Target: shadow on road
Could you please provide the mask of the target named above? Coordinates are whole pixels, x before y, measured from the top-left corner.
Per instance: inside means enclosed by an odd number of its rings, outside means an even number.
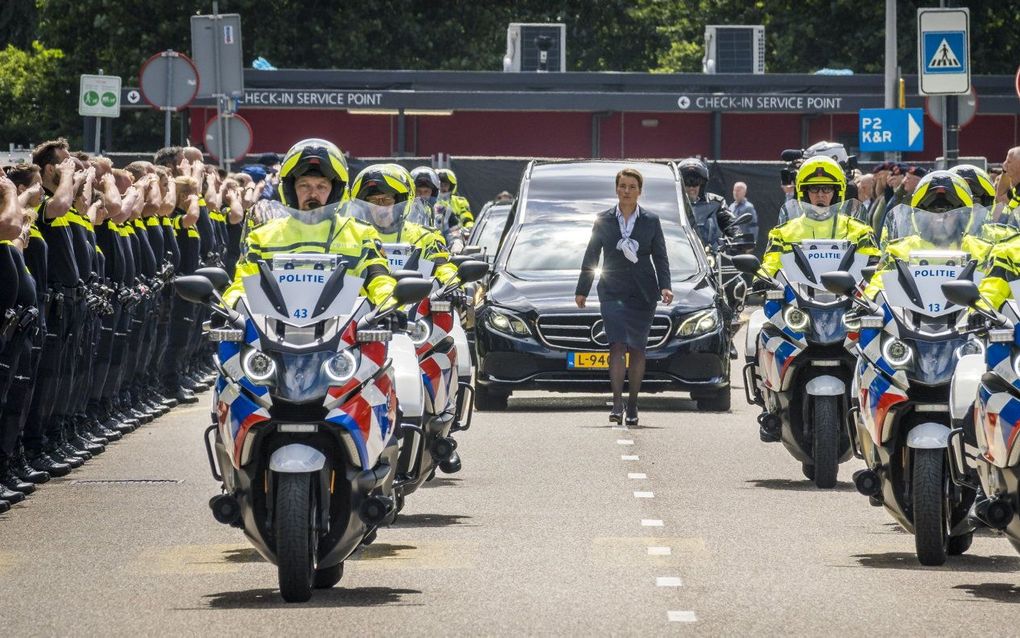
[[[1020,586],[1006,583],[982,583],[984,584],[966,585],[967,584],[955,586],[954,589],[962,590],[975,598],[999,602],[1012,603],[1020,603]]]
[[[547,397],[526,397],[522,398],[512,397],[508,404],[507,412],[605,412],[608,418],[609,406],[607,402],[608,396],[563,397],[561,394]],[[639,411],[644,412],[656,412],[697,411],[696,404],[693,400],[667,397],[644,396],[639,401]]]
[[[245,548],[241,549],[234,549],[224,552],[223,557],[226,562],[231,563],[259,563],[266,562],[264,558],[253,548]]]
[[[319,608],[368,607],[395,605],[417,605],[421,603],[404,602],[404,596],[421,594],[421,590],[405,589],[396,589],[384,587],[367,587],[356,589],[335,588],[324,590],[316,590],[310,601],[303,603],[287,603],[281,599],[277,589],[265,588],[228,592],[222,592],[206,596],[209,609],[266,609],[275,608],[286,609]]]
[[[761,488],[784,491],[800,491],[823,492],[833,491],[840,492],[855,492],[856,490],[853,484],[844,482],[838,482],[834,488],[826,489],[820,489],[815,486],[813,482],[806,480],[776,479],[758,479],[745,482],[755,488]]]
[[[451,486],[455,487],[464,480],[460,478],[446,477],[436,478],[423,484],[423,487],[427,488],[432,487]]]
[[[950,556],[944,565],[935,567],[924,566],[919,563],[915,554],[908,552],[888,552],[890,553],[856,555],[852,557],[863,567],[883,569],[896,569],[930,571],[946,571],[961,572],[965,571],[984,572],[1011,573],[1020,569],[1020,557],[999,555],[995,556],[966,555],[958,556]]]
[[[449,514],[436,514],[429,513],[423,514],[398,515],[392,527],[399,528],[424,528],[441,527],[457,525],[466,525],[462,521],[470,520],[472,517],[468,516]]]
[[[372,560],[398,557],[403,553],[413,552],[419,548],[415,545],[395,544],[376,542],[360,549],[347,560],[361,561],[359,560]]]

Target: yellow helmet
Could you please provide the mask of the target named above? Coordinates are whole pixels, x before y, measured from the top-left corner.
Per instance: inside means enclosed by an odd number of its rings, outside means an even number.
[[[458,187],[458,181],[456,175],[450,168],[437,169],[437,173],[441,183],[446,182],[450,184],[450,191],[451,195],[456,194]]]
[[[946,170],[940,170],[929,173],[918,182],[911,199],[911,207],[932,212],[941,212],[963,208],[969,208],[973,206],[973,196],[966,180],[954,173]]]
[[[796,198],[801,201],[809,201],[807,194],[807,189],[812,186],[823,186],[828,185],[834,187],[834,196],[830,204],[835,204],[844,200],[847,184],[846,177],[842,169],[836,161],[826,156],[816,156],[805,160],[798,170],[795,182]]]
[[[343,154],[337,146],[323,139],[312,138],[298,142],[287,153],[282,161],[279,176],[280,180],[279,191],[282,203],[287,206],[296,207],[298,202],[295,186],[296,179],[306,174],[319,175],[330,180],[333,186],[328,199],[324,204],[338,203],[344,199],[349,178],[348,166]]]
[[[351,187],[351,196],[355,199],[366,200],[369,196],[379,193],[386,193],[392,195],[397,203],[402,202],[414,197],[414,184],[406,170],[395,164],[375,164],[367,167],[356,176]]]
[[[949,171],[963,178],[967,182],[973,196],[978,202],[987,207],[991,207],[994,203],[995,197],[995,188],[988,173],[979,167],[971,164],[963,164],[952,167]]]

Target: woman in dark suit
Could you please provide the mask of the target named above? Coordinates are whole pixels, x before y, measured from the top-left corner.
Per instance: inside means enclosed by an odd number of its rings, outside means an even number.
[[[665,241],[659,218],[654,214],[639,207],[637,201],[643,187],[643,177],[637,170],[626,168],[616,175],[617,206],[597,215],[584,257],[575,293],[577,306],[584,309],[601,255],[602,263],[597,289],[601,313],[610,347],[609,369],[613,398],[610,422],[623,423],[623,408],[622,397],[625,375],[629,376],[629,396],[626,408],[626,425],[638,425],[637,399],[645,369],[647,340],[657,304],[660,299],[668,306],[673,300]]]

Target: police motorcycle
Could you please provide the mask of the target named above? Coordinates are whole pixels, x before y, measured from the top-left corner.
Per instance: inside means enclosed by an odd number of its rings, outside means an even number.
[[[770,285],[764,306],[750,316],[745,341],[746,364],[743,371],[747,403],[762,407],[759,423],[766,431],[779,432],[780,440],[793,457],[801,462],[803,474],[821,489],[836,486],[839,464],[850,459],[852,452],[843,424],[848,411],[855,358],[844,346],[849,331],[843,317],[853,302],[849,295],[829,292],[822,283],[821,274],[837,270],[849,272],[855,283],[861,281],[870,256],[857,253],[855,244],[846,239],[835,239],[822,236],[801,241],[781,257],[781,268],[766,282]],[[820,221],[832,220],[831,235],[838,235],[840,220],[846,220],[847,202],[825,207],[798,202],[787,211],[793,218],[806,215]],[[741,256],[733,259],[744,272],[761,276],[759,260],[752,256]]]
[[[258,273],[243,279],[244,295],[232,310],[218,293],[230,280],[221,269],[204,269],[207,276],[195,275],[176,278],[175,289],[184,300],[208,305],[215,317],[208,330],[208,338],[216,344],[213,424],[205,431],[205,443],[213,476],[222,483],[222,493],[212,498],[209,504],[217,521],[241,528],[260,554],[277,566],[281,596],[288,602],[308,601],[314,588],[330,588],[342,578],[343,563],[360,544],[374,541],[376,528],[395,517],[394,483],[398,458],[398,410],[394,346],[396,305],[373,310],[359,292],[364,280],[347,274],[347,263],[343,255],[293,253],[258,262]],[[399,304],[417,303],[432,291],[427,281],[399,281],[391,296]],[[276,214],[333,215],[336,210],[295,211],[275,203]]]
[[[406,344],[393,359],[397,373],[402,426],[396,488],[397,512],[402,509],[405,498],[434,476],[437,468],[446,473],[456,473],[461,466],[453,433],[469,429],[473,412],[472,370],[466,334],[457,315],[456,304],[462,284],[480,279],[489,271],[487,263],[457,259],[456,277],[445,284],[436,277],[436,263],[422,257],[421,249],[404,241],[399,230],[393,242],[384,242],[382,246],[395,277],[400,281],[418,279],[428,282],[431,288],[427,298],[407,306],[408,331],[406,335],[395,335],[394,340]],[[369,223],[383,215],[392,215],[392,207],[377,206],[362,200],[352,200],[347,204],[351,215]],[[432,227],[431,211],[419,200],[413,200],[404,215],[404,220],[426,227]]]
[[[855,487],[876,505],[881,504],[904,529],[914,534],[916,554],[921,565],[941,565],[948,555],[963,554],[970,546],[975,526],[966,516],[976,494],[972,488],[954,483],[948,450],[951,429],[949,406],[951,378],[959,359],[978,350],[967,337],[967,307],[948,300],[942,289],[943,282],[979,281],[981,274],[968,251],[972,235],[979,235],[983,217],[973,219],[970,207],[936,214],[902,205],[890,211],[891,240],[885,245],[882,260],[890,266],[876,273],[882,285],[873,302],[862,299],[858,317],[857,362],[854,379],[855,403],[847,423],[855,455],[864,460],[868,467],[854,473]],[[852,294],[856,279],[844,272],[831,272],[821,278],[828,289],[839,294]]]
[[[1020,553],[1020,443],[1020,310],[1017,300],[1020,296],[1020,279],[1010,282],[1012,298],[996,313],[978,305],[981,296],[974,282],[963,280],[942,284],[945,295],[955,304],[971,307],[977,315],[984,319],[976,330],[973,352],[961,357],[953,376],[950,406],[954,425],[949,437],[950,459],[955,483],[979,490],[972,512],[979,522],[1004,534],[1014,548]]]

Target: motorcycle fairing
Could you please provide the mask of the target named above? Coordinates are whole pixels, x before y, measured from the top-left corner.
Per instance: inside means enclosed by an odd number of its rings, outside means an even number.
[[[977,421],[980,425],[976,430],[978,447],[985,459],[995,467],[1006,468],[1017,463],[1020,450],[1016,445],[1020,431],[1020,400],[1006,392],[996,392],[983,382],[979,387],[976,411]]]
[[[880,372],[877,368],[862,357],[858,361],[858,368],[857,373],[861,379],[859,390],[860,397],[861,414],[867,429],[875,444],[880,445],[888,439],[890,432],[885,431],[884,427],[887,415],[894,406],[908,400],[905,392],[896,387],[889,378]]]

